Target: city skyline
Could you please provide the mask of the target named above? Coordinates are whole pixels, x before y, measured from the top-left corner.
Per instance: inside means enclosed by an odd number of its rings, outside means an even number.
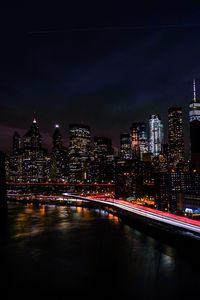
[[[51,18],[51,11],[49,17],[45,16],[40,12],[36,22],[34,12],[30,12],[29,21],[23,14],[23,8],[18,16],[14,15],[11,23],[4,15],[1,31],[2,42],[1,53],[1,71],[2,75],[0,95],[1,101],[0,105],[1,115],[0,125],[2,150],[9,151],[13,132],[16,130],[23,134],[29,125],[35,110],[44,140],[45,147],[51,145],[51,136],[54,124],[60,122],[63,137],[66,137],[67,124],[83,122],[91,126],[94,136],[107,136],[112,139],[115,146],[119,146],[119,135],[128,130],[133,122],[147,122],[149,114],[159,114],[166,125],[167,119],[167,109],[172,106],[181,106],[183,111],[186,141],[188,141],[189,127],[188,123],[189,103],[192,98],[192,80],[196,78],[197,98],[199,94],[199,65],[198,60],[200,48],[197,38],[200,28],[198,21],[200,12],[194,8],[176,8],[163,10],[151,7],[149,13],[134,5],[130,7],[106,6],[106,12],[102,6],[94,16],[86,7],[78,14],[74,5],[67,11],[65,21],[62,22],[64,16]],[[22,15],[21,21],[16,22],[14,31],[13,24]]]
[[[151,144],[151,128],[150,121],[153,116],[160,118],[160,114],[153,114],[148,115],[148,118],[146,122],[132,122],[126,130],[122,131],[122,130],[117,133],[118,134],[117,139],[118,139],[116,144],[116,140],[113,141],[112,137],[108,136],[106,133],[101,135],[94,135],[95,128],[91,128],[90,124],[87,124],[83,122],[77,122],[66,124],[65,129],[60,122],[55,122],[51,129],[51,132],[49,132],[48,140],[47,142],[47,137],[44,133],[40,125],[40,120],[39,120],[34,112],[32,119],[33,120],[29,120],[29,124],[27,128],[23,130],[13,129],[14,130],[11,134],[10,141],[5,151],[7,154],[11,154],[13,150],[12,149],[12,144],[15,133],[19,134],[22,139],[26,134],[32,123],[36,123],[38,124],[41,136],[41,140],[42,146],[51,152],[53,147],[53,136],[56,129],[59,129],[62,137],[62,143],[64,147],[69,147],[70,143],[69,136],[70,138],[70,126],[73,124],[79,124],[85,126],[89,126],[91,133],[91,142],[95,140],[96,137],[105,137],[111,139],[113,148],[120,152],[120,135],[127,134],[132,135],[132,130],[133,126],[141,124],[146,127],[146,134],[147,144]],[[169,130],[169,122],[168,118],[164,124],[162,117],[160,120],[162,124],[162,129],[164,134],[160,146],[161,147],[161,144],[169,144],[168,128]],[[184,148],[186,159],[189,158],[190,153],[190,149],[189,132],[185,132],[185,126],[183,126]],[[176,108],[178,106],[168,107],[168,110]],[[188,121],[187,127],[189,127],[189,119]],[[178,108],[182,109],[182,107],[178,107]],[[184,122],[184,116],[183,118],[183,124]],[[187,136],[188,140],[185,140]],[[131,148],[134,148],[133,144]],[[166,115],[168,113],[166,110]],[[160,151],[158,153],[162,150],[160,147]]]
[[[40,1],[39,5],[34,1],[21,4],[4,3],[1,8],[0,27],[1,46],[0,51],[0,234],[3,282],[2,294],[11,299],[14,295],[18,298],[28,297],[52,299],[78,298],[112,298],[116,296],[125,298],[164,300],[195,297],[199,279],[200,195],[200,54],[200,5],[173,2],[173,6],[150,2],[145,3],[101,1],[67,1],[63,3]]]

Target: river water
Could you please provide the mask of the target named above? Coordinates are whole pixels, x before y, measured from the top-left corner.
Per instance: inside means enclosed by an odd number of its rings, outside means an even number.
[[[29,299],[69,299],[73,298],[94,299],[113,299],[118,296],[123,299],[180,299],[184,296],[191,298],[198,292],[200,275],[199,266],[200,256],[195,258],[189,255],[184,255],[177,249],[125,224],[117,217],[103,211],[78,207],[55,206],[8,203],[8,220],[6,228],[1,238],[0,250],[1,258],[1,293],[6,293],[1,299],[10,299],[14,296]]]

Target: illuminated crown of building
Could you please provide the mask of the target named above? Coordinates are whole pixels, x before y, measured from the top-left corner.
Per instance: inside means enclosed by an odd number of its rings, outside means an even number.
[[[190,110],[189,113],[189,120],[190,122],[195,121],[195,120],[200,121],[200,103],[198,99],[197,101],[196,94],[196,83],[194,78],[193,83],[193,97],[192,101],[189,106]]]

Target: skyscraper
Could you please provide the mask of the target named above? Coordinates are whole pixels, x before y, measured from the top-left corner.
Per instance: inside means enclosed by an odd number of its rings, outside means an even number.
[[[91,144],[91,140],[90,127],[86,125],[80,124],[70,124],[69,127],[69,181],[72,182],[79,182],[89,180],[90,176],[90,158]]]
[[[169,166],[173,168],[177,166],[178,163],[183,163],[184,161],[184,150],[183,129],[183,123],[182,108],[180,107],[172,107],[168,109],[168,131],[169,151]]]
[[[41,137],[38,124],[35,118],[34,117],[31,127],[28,132],[24,135],[23,139],[22,158],[22,180],[24,181],[37,182],[44,181],[46,178],[46,173],[47,169],[46,166],[46,162],[47,162],[45,158],[47,154],[46,150],[42,148]]]
[[[114,173],[114,158],[113,154],[112,141],[110,138],[104,137],[94,137],[94,149],[93,153],[94,159],[92,163],[92,181],[99,182],[107,182],[113,180],[113,176],[111,176],[111,171],[113,175]]]
[[[60,130],[60,127],[57,123],[55,126],[55,130],[53,134],[53,149],[61,149],[62,147],[62,138]]]
[[[159,155],[161,151],[162,147],[162,145],[164,142],[163,124],[162,124],[160,116],[159,116],[156,114],[151,114],[149,117],[149,152],[152,153],[153,156]]]
[[[189,106],[189,113],[190,133],[190,142],[191,160],[192,168],[198,170],[196,171],[200,171],[200,123],[200,104],[199,100],[196,97],[196,89],[195,80],[193,80],[193,98]]]
[[[68,178],[68,169],[67,150],[63,145],[62,141],[62,137],[60,129],[60,126],[56,123],[55,128],[53,135],[53,145],[50,162],[50,170],[49,175],[50,179],[54,181],[67,180]]]
[[[6,186],[6,182],[5,165],[5,152],[4,154],[1,150],[0,153],[0,234],[3,227],[5,220],[6,222],[7,216],[7,199]]]
[[[94,157],[98,159],[102,159],[105,160],[106,156],[112,154],[113,151],[112,146],[112,142],[110,138],[104,137],[94,137]]]
[[[41,149],[41,136],[39,132],[39,127],[37,122],[35,118],[34,117],[32,125],[29,131],[24,135],[23,140],[23,145],[25,149],[29,149],[32,148],[37,149]]]
[[[21,145],[21,139],[19,133],[15,131],[13,137],[13,155],[16,155],[20,153]]]
[[[133,153],[133,157],[137,157],[141,159],[142,161],[143,157],[143,154],[148,152],[148,146],[147,131],[146,124],[142,122],[138,122],[140,123],[133,123],[131,129],[131,146]]]
[[[8,156],[7,155],[6,164],[6,173],[7,179],[11,180],[12,181],[21,181],[22,179],[22,149],[21,138],[19,134],[15,131],[13,136],[12,155]]]
[[[4,152],[0,151],[0,204],[2,204],[2,202],[5,206],[6,200],[6,196],[7,198],[6,191],[6,185],[5,168],[5,156],[6,156]]]
[[[130,160],[132,158],[131,141],[131,137],[130,133],[124,133],[120,135],[120,155],[123,159],[128,160]]]

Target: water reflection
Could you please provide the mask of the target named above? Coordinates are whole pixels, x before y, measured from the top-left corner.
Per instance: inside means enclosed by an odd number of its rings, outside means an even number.
[[[39,211],[40,217],[44,217],[46,212],[44,203],[43,205],[40,206]]]
[[[192,297],[191,291],[195,291],[198,282],[199,268],[189,260],[180,256],[176,249],[157,240],[121,222],[119,218],[105,211],[88,209],[82,207],[40,206],[10,204],[9,208],[7,238],[0,248],[1,259],[4,263],[2,267],[3,276],[3,287],[9,281],[10,288],[6,291],[8,298],[12,295],[11,291],[15,290],[15,296],[27,296],[27,292],[38,293],[48,298],[54,296],[55,299],[66,299],[70,294],[84,296],[93,295],[93,297],[117,296],[121,294],[125,297],[130,296],[134,299],[170,299],[175,299],[182,291],[183,285],[189,290]]]

